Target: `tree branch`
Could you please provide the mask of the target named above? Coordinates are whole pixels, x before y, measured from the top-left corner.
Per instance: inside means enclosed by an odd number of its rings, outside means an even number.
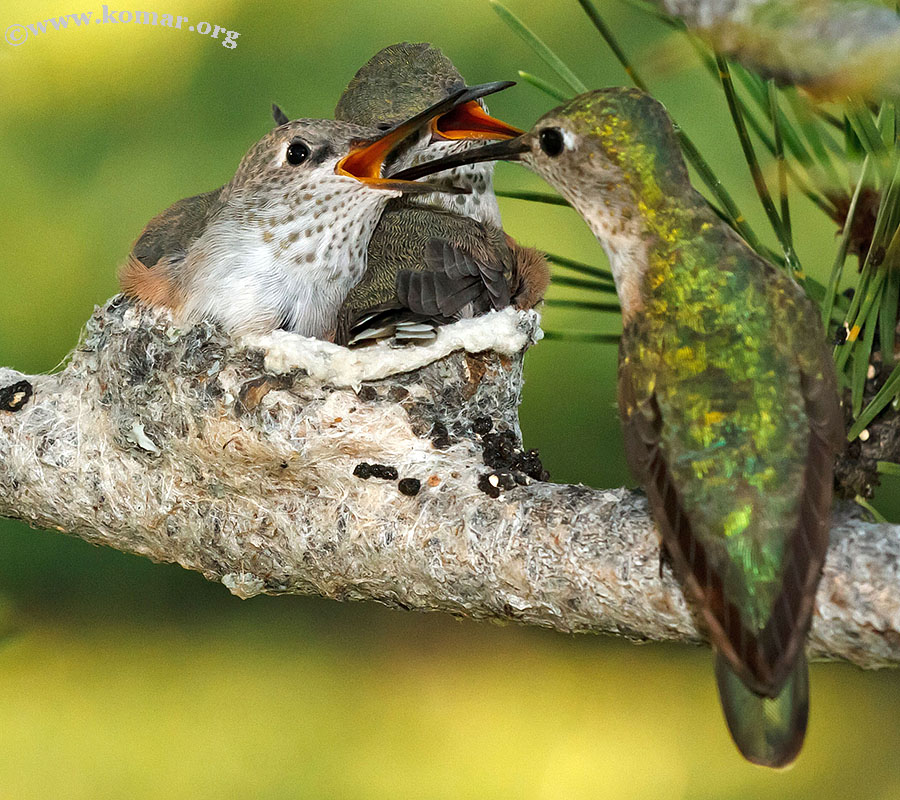
[[[708,41],[712,47],[761,74],[841,98],[848,94],[896,93],[900,83],[900,19],[893,9],[875,3],[826,0],[673,0],[652,0],[663,12],[681,20]]]
[[[262,593],[307,593],[540,625],[568,632],[607,632],[642,639],[702,640],[693,616],[669,570],[660,570],[657,541],[641,493],[543,483],[537,455],[520,451],[517,413],[524,349],[538,334],[536,315],[507,311],[446,327],[428,348],[349,350],[283,333],[234,343],[207,324],[177,331],[165,313],[146,311],[116,297],[95,313],[67,367],[57,375],[28,377],[0,368],[0,514],[201,572],[243,598]],[[834,527],[810,645],[812,655],[876,667],[900,662],[900,527],[870,524],[842,511]]]

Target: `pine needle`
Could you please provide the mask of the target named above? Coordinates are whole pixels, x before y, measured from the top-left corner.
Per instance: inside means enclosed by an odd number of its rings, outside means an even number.
[[[496,0],[490,0],[491,5],[500,17],[537,55],[543,59],[576,94],[587,92],[587,87],[557,55],[512,12]]]
[[[518,74],[521,79],[526,82],[537,88],[557,101],[564,102],[570,99],[572,95],[568,95],[549,82],[539,77],[519,69]]]

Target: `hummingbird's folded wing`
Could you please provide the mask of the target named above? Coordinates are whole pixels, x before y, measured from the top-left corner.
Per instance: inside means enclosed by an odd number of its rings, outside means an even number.
[[[475,256],[464,248],[445,239],[434,237],[428,243],[425,250],[425,259],[433,274],[445,276],[450,281],[466,283],[475,276],[479,279],[491,308],[500,309],[510,305],[511,255],[507,244],[502,250],[484,248],[484,253]]]
[[[713,642],[740,679],[760,695],[775,696],[798,659],[810,623],[816,586],[827,546],[831,498],[833,456],[842,438],[842,422],[834,377],[815,310],[805,297],[798,296],[797,303],[788,307],[787,315],[811,315],[806,326],[800,324],[806,345],[787,335],[781,347],[794,364],[799,400],[806,413],[808,429],[798,484],[781,487],[795,497],[791,526],[783,535],[783,569],[767,616],[758,627],[749,625],[734,599],[734,579],[721,565],[723,540],[696,525],[704,525],[703,514],[686,512],[686,498],[702,494],[703,485],[721,478],[710,471],[681,485],[674,478],[669,459],[687,454],[672,437],[678,423],[666,422],[657,393],[654,381],[636,377],[639,368],[631,358],[634,333],[627,328],[623,335],[618,384],[618,402],[622,419],[627,462],[646,489],[660,533],[676,568],[700,605]],[[763,518],[756,526],[779,525],[780,520]],[[738,488],[740,478],[735,474],[729,484]],[[747,559],[753,559],[752,550],[747,550]],[[720,528],[728,527],[723,517]]]
[[[384,213],[369,246],[367,271],[362,280],[350,293],[339,311],[335,342],[346,345],[394,336],[405,341],[424,341],[435,336],[434,327],[510,305],[515,257],[502,231],[469,218],[436,209],[396,202]]]
[[[177,308],[183,300],[175,279],[175,271],[184,260],[192,243],[203,233],[210,215],[218,205],[222,188],[180,200],[152,219],[135,242],[127,260],[119,272],[119,281],[124,293],[149,304]]]
[[[152,219],[147,225],[132,247],[132,256],[147,268],[151,268],[163,259],[173,261],[184,257],[193,241],[201,235],[204,230],[208,216],[213,208],[217,206],[222,187],[212,191],[180,200]]]
[[[397,275],[396,293],[400,306],[416,314],[432,318],[438,323],[455,320],[466,306],[478,299],[484,292],[483,284],[478,276],[454,278],[440,272],[401,270]]]
[[[755,637],[744,625],[737,607],[727,600],[721,576],[713,569],[706,549],[694,531],[661,447],[661,432],[664,425],[656,395],[639,396],[631,376],[631,365],[627,359],[620,358],[618,384],[618,402],[623,428],[624,447],[627,463],[646,491],[663,545],[671,556],[676,571],[700,605],[714,645],[721,650],[743,680],[754,687],[762,687],[768,670],[762,661]],[[627,330],[621,343],[626,344]]]
[[[415,313],[451,319],[464,315],[469,316],[504,307],[510,303],[510,288],[503,264],[486,258],[478,259],[461,247],[442,238],[434,237],[427,242],[424,252],[425,270],[400,270],[397,275],[396,292],[400,304]]]
[[[442,273],[401,270],[396,275],[395,299],[363,310],[346,322],[346,333],[339,322],[336,342],[351,346],[391,337],[405,343],[426,343],[436,337],[436,327],[453,322],[465,307],[478,299],[485,292],[479,276],[464,278],[451,278]]]

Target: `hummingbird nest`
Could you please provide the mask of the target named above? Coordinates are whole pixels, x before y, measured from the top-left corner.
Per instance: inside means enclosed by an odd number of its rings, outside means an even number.
[[[66,367],[56,375],[30,376],[0,368],[0,515],[199,571],[243,599],[261,593],[308,593],[483,618],[514,620],[570,632],[608,632],[639,639],[699,641],[703,638],[672,574],[660,568],[659,549],[643,495],[623,489],[600,490],[549,483],[536,452],[523,449],[518,420],[524,350],[540,338],[537,313],[507,310],[443,327],[432,345],[394,349],[385,342],[356,351],[282,332],[233,341],[207,322],[179,330],[165,311],[151,311],[118,296],[94,313]],[[866,523],[845,510],[836,520],[810,641],[810,655],[844,659],[869,668],[900,662],[900,528]]]

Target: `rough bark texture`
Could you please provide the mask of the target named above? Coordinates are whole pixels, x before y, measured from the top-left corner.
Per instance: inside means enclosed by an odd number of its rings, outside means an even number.
[[[264,593],[310,593],[483,618],[507,619],[569,631],[617,633],[638,639],[702,640],[694,618],[668,569],[660,569],[657,541],[641,493],[545,483],[537,456],[521,451],[517,416],[524,346],[536,336],[536,315],[511,312],[478,321],[434,347],[431,362],[398,374],[390,361],[407,357],[384,347],[356,354],[357,371],[327,377],[327,359],[348,351],[284,334],[236,344],[205,324],[179,332],[164,314],[142,311],[118,297],[95,313],[67,367],[57,375],[28,377],[0,368],[0,514],[201,572],[243,598]],[[811,655],[876,667],[900,662],[900,526],[869,524],[844,511],[836,519],[810,644]],[[503,329],[494,339],[510,356],[483,349],[492,329]],[[482,352],[452,351],[455,335]]]

